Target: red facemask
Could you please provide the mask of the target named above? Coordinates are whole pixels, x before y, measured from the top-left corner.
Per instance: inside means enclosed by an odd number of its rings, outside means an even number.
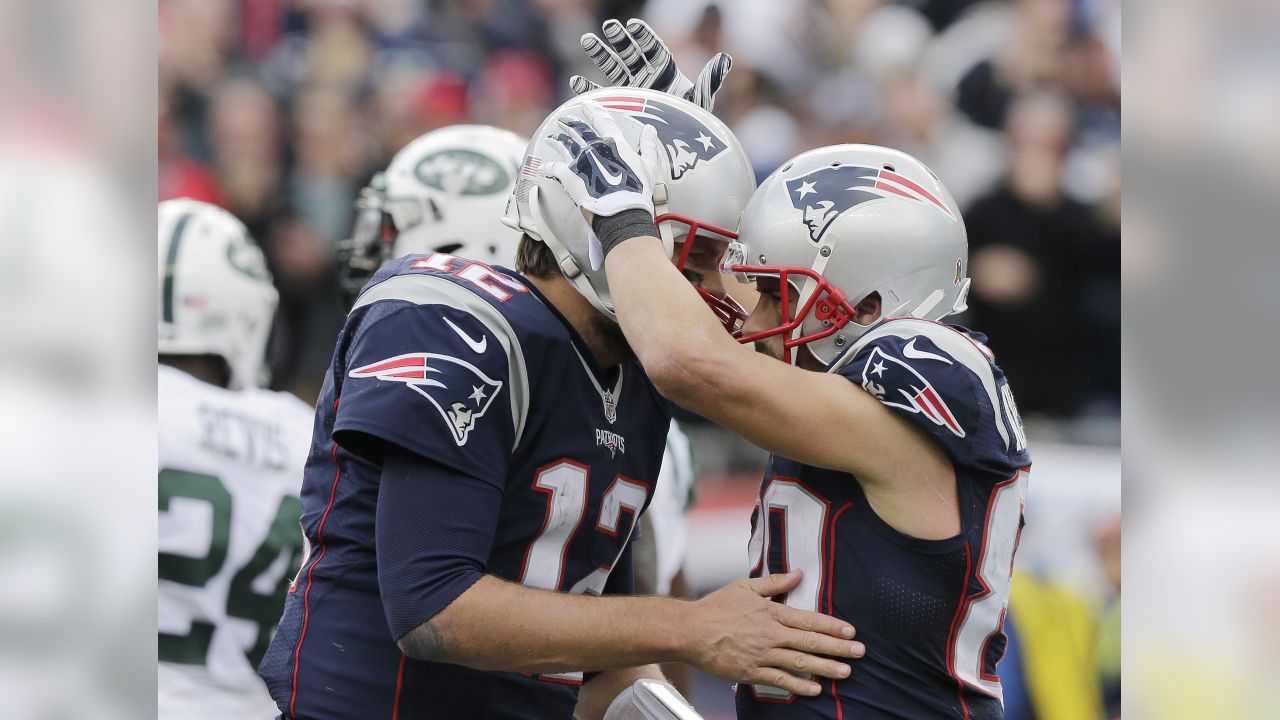
[[[832,286],[816,271],[805,267],[734,264],[729,266],[730,271],[747,274],[777,276],[780,287],[780,307],[781,321],[777,326],[743,336],[737,336],[740,343],[746,344],[786,332],[783,342],[783,360],[792,363],[792,349],[832,335],[850,322],[856,315],[856,310],[848,301],[842,292]],[[817,282],[817,288],[801,307],[797,308],[791,296],[793,288],[788,279],[794,275],[801,275]],[[807,335],[791,338],[791,333],[802,325],[811,310],[817,320],[828,322],[823,328]]]
[[[683,270],[693,246],[694,239],[700,230],[722,237],[731,242],[737,240],[738,236],[736,232],[684,216],[671,213],[666,213],[655,217],[655,225],[670,221],[682,224],[688,227],[680,254],[676,262],[677,269]],[[729,295],[715,296],[699,287],[694,286],[696,291],[711,309],[728,332],[736,338],[740,335],[742,326],[749,314],[744,307]]]

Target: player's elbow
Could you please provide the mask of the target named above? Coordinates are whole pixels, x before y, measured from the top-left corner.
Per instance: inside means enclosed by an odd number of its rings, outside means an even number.
[[[720,363],[711,354],[693,346],[679,345],[653,352],[639,358],[654,386],[664,397],[690,410],[704,406],[710,397],[714,396],[715,388],[723,376],[720,370]]]
[[[454,662],[457,650],[456,641],[452,633],[448,632],[447,623],[433,619],[422,624],[400,637],[397,644],[403,654],[413,660],[433,662]]]

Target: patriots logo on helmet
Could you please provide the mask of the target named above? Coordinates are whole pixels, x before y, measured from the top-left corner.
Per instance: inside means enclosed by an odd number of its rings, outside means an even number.
[[[624,112],[637,121],[653,127],[670,160],[673,180],[677,180],[701,162],[716,157],[727,148],[727,143],[716,135],[713,130],[689,114],[681,111],[677,107],[652,99],[620,96],[599,98],[599,102],[607,108]]]
[[[902,409],[908,412],[922,414],[935,424],[946,428],[958,437],[964,438],[966,433],[934,386],[918,372],[904,361],[884,353],[881,348],[875,347],[862,370],[862,387],[886,405]],[[940,360],[946,360],[941,356],[926,353]]]
[[[470,433],[478,420],[486,413],[504,383],[490,378],[472,364],[451,356],[433,353],[409,353],[385,359],[351,370],[347,375],[352,378],[374,378],[384,381],[400,382],[429,401],[445,421],[456,444],[461,447],[466,444]]]
[[[811,241],[818,243],[830,224],[842,213],[866,201],[890,197],[900,197],[931,205],[953,220],[954,216],[945,204],[923,187],[891,170],[847,165],[840,165],[820,169],[786,181],[787,191],[794,207],[803,212],[803,222],[808,228]]]

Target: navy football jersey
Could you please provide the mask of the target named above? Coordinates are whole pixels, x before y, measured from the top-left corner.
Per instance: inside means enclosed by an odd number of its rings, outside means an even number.
[[[318,405],[313,442],[304,477],[302,526],[308,549],[261,672],[284,717],[302,718],[571,718],[582,673],[542,676],[415,661],[401,655],[395,640],[439,612],[486,573],[534,587],[578,593],[630,592],[630,554],[624,553],[658,476],[671,412],[633,359],[607,372],[598,366],[568,322],[520,274],[443,254],[405,256],[380,270],[361,295],[344,325]],[[377,451],[388,443],[425,458],[433,470],[411,483],[426,499],[409,508],[392,501]],[[408,546],[421,557],[388,559],[391,544]]]
[[[945,540],[921,540],[896,531],[875,514],[855,477],[773,455],[767,466],[755,514],[750,550],[754,576],[804,568],[803,582],[784,599],[791,606],[827,613],[851,622],[868,649],[865,657],[854,662],[850,679],[823,682],[824,693],[814,698],[797,697],[769,686],[737,687],[738,718],[876,718],[986,720],[1003,717],[1000,682],[994,670],[1005,645],[1003,626],[1030,465],[1024,434],[1007,382],[978,335],[933,322],[895,318],[875,325],[827,369],[842,375],[925,432],[944,449],[955,467],[962,533]]]

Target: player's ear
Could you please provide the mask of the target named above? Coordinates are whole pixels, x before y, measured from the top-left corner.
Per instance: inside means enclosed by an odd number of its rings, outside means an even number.
[[[873,292],[858,303],[855,309],[856,313],[853,321],[861,325],[869,325],[879,319],[881,314],[881,298],[878,292]]]

